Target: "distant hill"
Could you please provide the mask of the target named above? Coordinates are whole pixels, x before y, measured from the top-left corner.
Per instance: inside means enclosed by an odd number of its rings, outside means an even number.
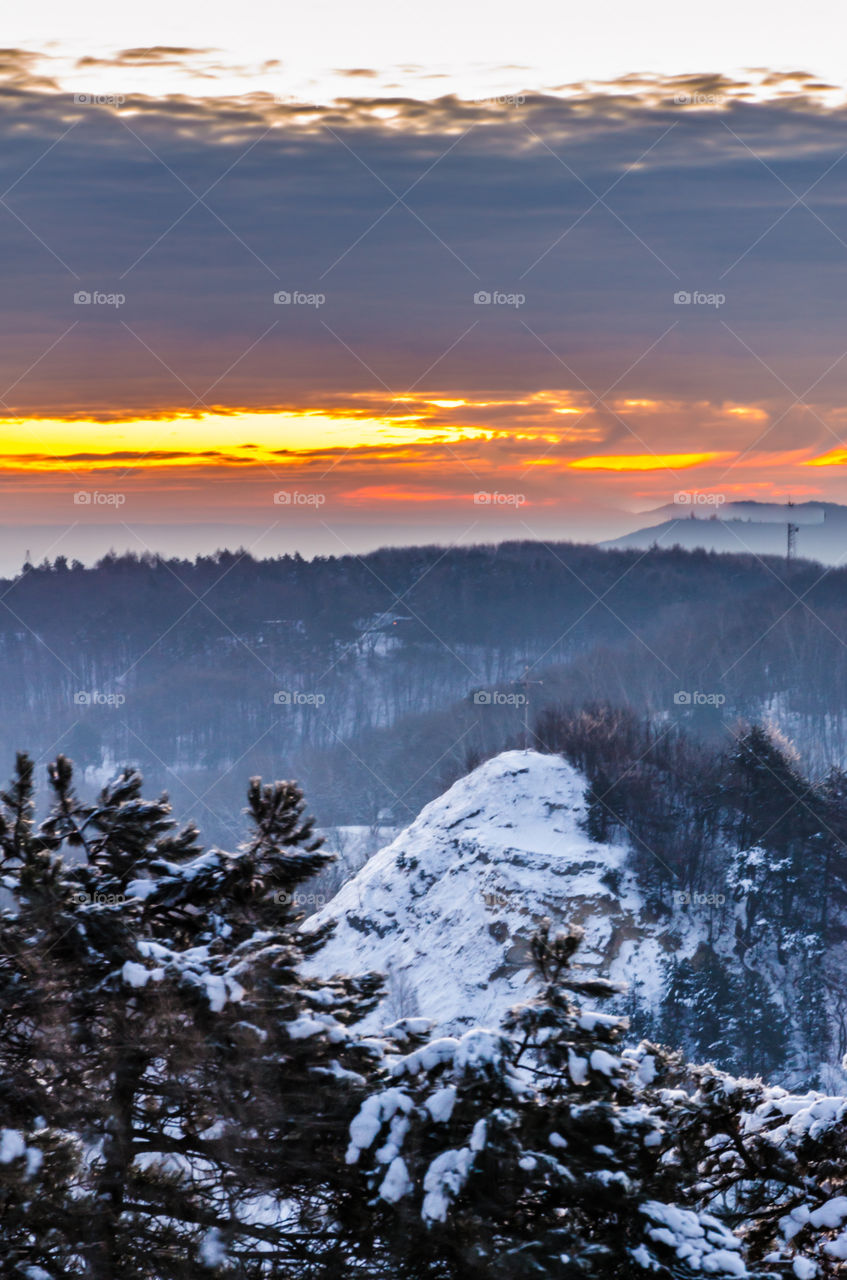
[[[788,510],[779,504],[745,501],[725,504],[721,507],[668,504],[644,514],[647,525],[621,537],[598,544],[605,549],[647,549],[653,546],[668,548],[676,545],[689,550],[699,548],[715,551],[785,556],[786,550]],[[847,506],[835,503],[808,502],[796,504],[792,509],[792,520],[799,526],[796,547],[798,557],[817,560],[827,564],[844,563],[847,553]]]

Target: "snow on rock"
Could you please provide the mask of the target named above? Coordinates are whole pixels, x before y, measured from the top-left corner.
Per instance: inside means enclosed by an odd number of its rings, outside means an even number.
[[[591,968],[637,985],[642,998],[652,1005],[658,992],[662,947],[648,918],[623,846],[593,842],[583,830],[585,779],[562,758],[530,751],[508,751],[486,762],[424,808],[418,818],[389,845],[374,855],[331,901],[301,926],[306,933],[332,920],[338,925],[326,946],[307,962],[306,971],[323,976],[374,969],[387,974],[388,997],[365,1025],[375,1029],[397,1019],[424,1017],[441,1032],[459,1033],[470,1025],[498,1026],[505,1010],[534,992],[529,941],[540,920],[548,915],[556,925],[577,924],[586,931],[579,961]]]

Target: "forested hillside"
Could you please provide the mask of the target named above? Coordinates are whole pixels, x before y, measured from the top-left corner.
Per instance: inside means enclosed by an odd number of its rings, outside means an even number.
[[[842,1063],[847,1052],[847,775],[835,769],[817,783],[804,776],[788,746],[757,725],[747,730],[730,749],[716,754],[675,731],[662,733],[620,715],[584,712],[550,726],[565,756],[513,750],[487,761],[423,810],[415,822],[369,862],[304,927],[337,926],[314,966],[323,975],[347,968],[376,968],[387,974],[388,1000],[372,1018],[422,1014],[453,1034],[481,1015],[494,1022],[527,991],[530,935],[546,916],[562,929],[577,924],[585,930],[584,959],[594,971],[627,983],[627,997],[615,1007],[642,1033],[737,1074],[765,1076],[787,1086],[847,1089]]]
[[[520,742],[546,708],[595,702],[631,708],[658,723],[680,722],[703,740],[722,741],[738,720],[776,719],[815,771],[847,760],[847,673],[842,636],[847,635],[847,571],[806,563],[680,551],[612,552],[570,544],[513,543],[495,547],[394,549],[359,557],[263,560],[232,552],[191,562],[108,557],[92,570],[62,561],[31,568],[0,586],[0,685],[9,740],[30,742],[37,754],[63,749],[101,780],[119,763],[137,761],[157,786],[165,786],[213,839],[229,839],[238,798],[237,769],[303,777],[322,824],[374,822],[380,813],[400,825],[477,759]]]

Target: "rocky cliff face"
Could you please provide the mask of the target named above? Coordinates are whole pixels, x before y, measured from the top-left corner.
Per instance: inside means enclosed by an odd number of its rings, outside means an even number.
[[[496,1025],[507,1008],[531,992],[533,982],[528,943],[539,921],[546,916],[563,925],[578,924],[586,931],[580,957],[585,965],[629,983],[636,996],[650,1008],[658,998],[663,929],[655,918],[649,919],[622,846],[594,843],[583,832],[585,780],[559,757],[512,750],[486,762],[430,804],[392,843],[373,856],[325,907],[302,926],[309,931],[331,919],[337,923],[334,935],[309,966],[316,973],[378,969],[387,974],[389,996],[372,1019],[373,1026],[408,1015],[422,1015],[450,1032],[478,1023]]]

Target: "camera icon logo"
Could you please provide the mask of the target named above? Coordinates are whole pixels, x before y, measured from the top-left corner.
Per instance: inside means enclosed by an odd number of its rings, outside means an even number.
[[[275,505],[291,505],[291,491],[279,491],[273,494],[273,499]]]
[[[292,300],[291,292],[282,290],[284,291],[277,291],[274,295],[274,303],[277,305],[290,305]]]
[[[682,290],[674,293],[674,297],[673,300],[675,305],[690,305],[692,301],[692,294],[688,291]]]
[[[490,291],[481,290],[475,293],[473,299],[475,305],[489,305],[492,301],[492,296]]]
[[[492,701],[492,696],[490,692],[486,690],[476,690],[473,695],[473,703],[476,705],[491,705]]]
[[[686,691],[677,691],[672,698],[675,705],[686,706],[691,704],[692,700],[691,692]]]
[[[273,702],[277,705],[290,705],[292,701],[292,694],[288,691],[276,691],[273,696]]]
[[[75,705],[79,705],[86,706],[91,704],[91,696],[89,692],[85,691],[76,691],[73,700]]]
[[[74,304],[79,305],[89,305],[92,301],[92,296],[89,291],[81,290],[74,293],[73,298]]]
[[[90,105],[92,100],[91,95],[87,93],[75,93],[73,96],[74,105]]]
[[[73,496],[73,501],[75,505],[90,505],[92,500],[90,491],[76,491]]]
[[[274,892],[273,897],[274,902],[280,905],[290,905],[293,900],[293,895],[287,891],[279,890]]]

